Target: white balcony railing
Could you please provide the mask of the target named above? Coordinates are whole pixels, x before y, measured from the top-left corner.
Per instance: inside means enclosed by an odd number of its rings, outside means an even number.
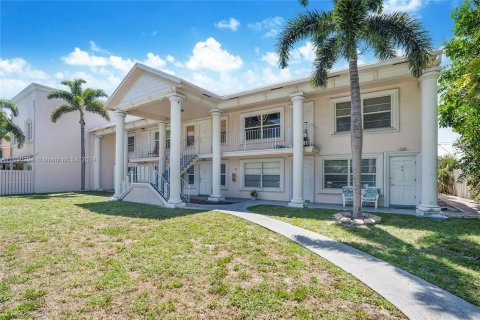
[[[241,132],[233,132],[229,131],[221,134],[221,139],[222,151],[239,151],[260,150],[292,148],[292,131],[290,126],[246,129]],[[210,154],[212,151],[212,140],[210,136],[207,137],[195,137],[187,142],[185,138],[181,143],[181,151],[183,155],[194,154]],[[303,136],[304,146],[314,146],[315,127],[312,123],[306,122],[304,123]],[[138,156],[141,158],[153,158],[158,157],[158,149],[154,144],[150,151],[139,152]],[[142,146],[142,141],[138,141],[138,145]],[[167,154],[170,152],[167,148]]]

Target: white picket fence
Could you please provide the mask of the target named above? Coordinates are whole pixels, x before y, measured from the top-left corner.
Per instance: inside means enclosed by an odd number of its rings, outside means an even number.
[[[0,195],[28,194],[33,193],[33,170],[0,170]]]

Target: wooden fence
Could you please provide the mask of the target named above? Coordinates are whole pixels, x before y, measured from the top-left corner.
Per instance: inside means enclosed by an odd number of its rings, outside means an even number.
[[[464,198],[470,199],[473,197],[472,196],[467,186],[466,180],[460,181],[459,180],[460,174],[461,176],[462,171],[458,169],[457,169],[453,171],[454,180],[453,191],[453,195]]]
[[[33,170],[0,170],[0,195],[30,194],[34,192],[33,187]]]

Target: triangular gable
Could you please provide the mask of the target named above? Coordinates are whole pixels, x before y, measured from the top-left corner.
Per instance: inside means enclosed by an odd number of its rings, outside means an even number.
[[[116,106],[143,98],[181,83],[180,79],[176,77],[154,69],[141,64],[136,64],[130,71],[110,97],[106,103],[107,108],[112,109]]]

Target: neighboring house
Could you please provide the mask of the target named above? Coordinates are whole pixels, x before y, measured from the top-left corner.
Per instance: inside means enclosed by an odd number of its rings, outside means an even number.
[[[75,112],[65,115],[54,124],[51,120],[51,114],[55,107],[64,102],[60,100],[51,100],[47,99],[48,94],[53,88],[34,83],[33,82],[12,99],[18,108],[20,114],[12,120],[23,130],[25,137],[25,142],[22,148],[17,148],[15,138],[10,142],[11,154],[10,162],[12,162],[15,170],[32,170],[33,192],[38,193],[65,191],[75,191],[80,190],[80,135],[79,114]],[[87,129],[108,123],[97,115],[87,114],[86,119]],[[87,155],[89,146],[87,144]]]
[[[95,189],[115,189],[115,198],[175,207],[180,206],[192,195],[208,195],[213,202],[228,197],[248,198],[250,191],[257,190],[261,199],[289,201],[291,206],[304,206],[304,201],[330,203],[341,203],[342,186],[351,185],[350,112],[350,94],[348,69],[330,73],[327,88],[313,88],[307,78],[225,96],[216,95],[184,80],[137,63],[108,100],[105,106],[114,112],[115,123],[90,130],[90,149],[98,161],[91,163],[90,186]],[[362,182],[364,186],[375,186],[381,189],[381,203],[385,206],[416,206],[419,213],[437,211],[436,173],[437,151],[437,83],[441,53],[433,52],[435,59],[419,80],[412,76],[405,60],[398,58],[359,67],[362,95],[364,135]],[[125,121],[126,114],[144,118],[134,121]]]
[[[0,140],[0,159],[5,159],[10,157],[10,142],[5,140]]]

